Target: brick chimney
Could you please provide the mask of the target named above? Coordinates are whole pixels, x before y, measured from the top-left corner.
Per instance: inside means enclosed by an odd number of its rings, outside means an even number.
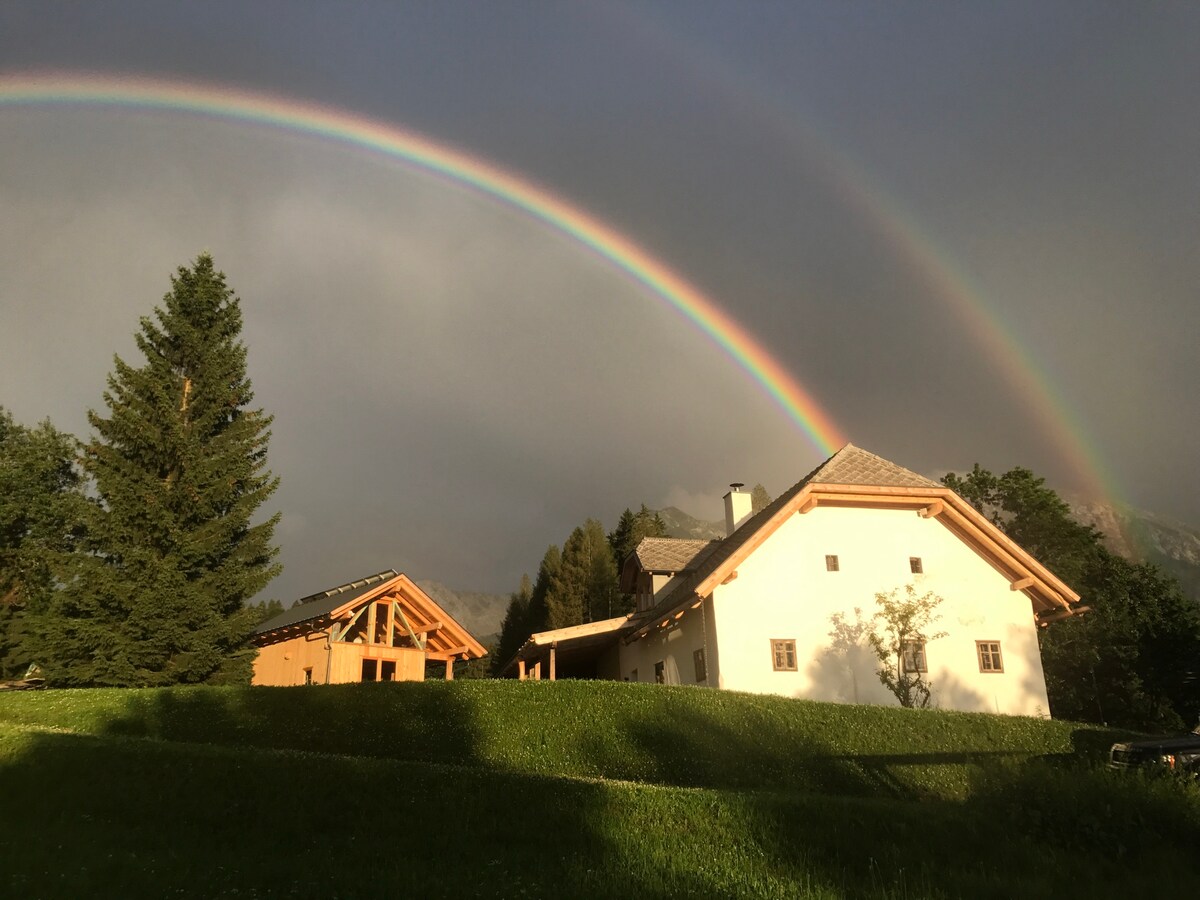
[[[732,534],[752,513],[752,503],[751,494],[742,490],[744,483],[732,483],[730,492],[724,495],[726,530],[727,536]]]

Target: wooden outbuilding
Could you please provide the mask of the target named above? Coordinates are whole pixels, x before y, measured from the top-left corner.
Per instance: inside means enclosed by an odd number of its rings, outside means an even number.
[[[444,662],[447,680],[453,678],[453,662],[483,657],[487,651],[480,643],[407,576],[390,569],[304,598],[291,608],[259,625],[252,639],[258,650],[252,683],[256,685],[295,685],[342,683],[366,681],[424,681],[426,661]]]

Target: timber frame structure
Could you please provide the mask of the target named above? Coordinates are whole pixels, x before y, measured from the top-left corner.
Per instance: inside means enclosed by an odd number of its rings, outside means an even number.
[[[483,657],[487,650],[407,576],[390,569],[304,598],[291,608],[261,624],[251,639],[259,651],[254,664],[253,685],[327,684],[366,681],[421,681],[428,661],[444,662],[447,680],[453,678],[453,662]]]

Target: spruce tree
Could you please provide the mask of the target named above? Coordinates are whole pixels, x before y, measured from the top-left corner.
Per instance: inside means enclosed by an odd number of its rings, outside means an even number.
[[[622,514],[614,531],[609,534],[608,539],[616,567],[620,569],[629,553],[633,551],[644,537],[666,537],[666,526],[658,512],[650,509],[643,503],[636,514],[627,508]]]
[[[575,529],[564,544],[560,571],[547,595],[548,621],[551,628],[569,627],[617,614],[621,606],[612,551],[600,522],[589,517],[583,525]]]
[[[499,676],[505,665],[520,648],[531,634],[530,607],[533,589],[528,575],[523,575],[519,589],[511,594],[505,616],[502,623],[500,636],[491,660],[491,671],[494,676]]]
[[[208,255],[201,255],[191,268],[180,267],[154,319],[143,317],[135,340],[146,361],[137,368],[116,357],[104,397],[109,414],[88,413],[96,434],[84,449],[83,466],[100,498],[88,520],[88,557],[73,588],[62,593],[42,623],[47,675],[62,684],[147,685],[248,680],[254,655],[246,641],[258,615],[244,605],[279,572],[272,537],[278,514],[254,524],[255,513],[278,485],[266,462],[271,417],[250,406],[253,395],[247,374],[240,302]]]
[[[550,622],[549,595],[561,576],[561,554],[557,545],[549,545],[540,564],[529,601],[527,625],[529,634],[541,632],[551,627]]]
[[[55,591],[65,578],[78,535],[82,506],[81,479],[75,465],[78,444],[71,435],[57,431],[47,420],[34,428],[27,428],[14,421],[8,412],[0,407],[0,679],[23,675],[31,663],[38,662],[28,637],[28,617],[46,608]]]

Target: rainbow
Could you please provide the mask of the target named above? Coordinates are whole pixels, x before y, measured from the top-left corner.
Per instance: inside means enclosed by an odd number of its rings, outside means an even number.
[[[794,91],[785,95],[726,60],[718,48],[691,40],[644,9],[613,5],[602,8],[605,15],[613,20],[612,27],[643,42],[655,57],[701,85],[707,95],[722,97],[743,116],[750,114],[801,153],[813,172],[819,174],[840,201],[855,212],[860,222],[881,237],[896,259],[906,265],[928,289],[928,296],[954,316],[981,354],[1019,398],[1044,437],[1091,493],[1117,503],[1124,496],[1100,449],[1045,365],[1026,350],[1016,328],[1007,321],[983,287],[956,262],[953,255],[900,199],[873,176],[869,167],[856,161],[811,112],[798,105],[799,96]]]
[[[683,315],[757,382],[821,453],[829,456],[846,441],[842,432],[823,408],[757,340],[707,296],[643,248],[604,223],[525,178],[518,177],[483,160],[395,126],[315,104],[209,84],[93,74],[0,74],[0,107],[59,105],[176,111],[271,127],[364,148],[477,190],[565,234],[617,268]]]

